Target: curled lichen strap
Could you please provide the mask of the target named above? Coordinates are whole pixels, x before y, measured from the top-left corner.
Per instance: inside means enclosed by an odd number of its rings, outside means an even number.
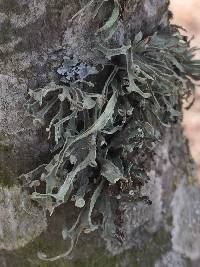
[[[136,77],[135,76],[133,63],[131,59],[132,59],[132,49],[128,49],[126,52],[127,71],[129,80],[129,84],[128,89],[127,87],[128,92],[134,92],[139,94],[144,98],[148,98],[152,95],[149,93],[145,93],[141,91],[139,87],[135,84],[135,81],[134,81]]]
[[[99,29],[98,29],[96,33],[97,33],[97,34],[108,30],[115,24],[119,17],[119,7],[115,1],[115,5],[112,13],[110,17],[103,26]]]
[[[129,45],[124,45],[118,48],[108,48],[103,45],[99,43],[96,44],[96,49],[103,53],[110,61],[111,57],[112,57],[120,55],[126,55],[127,51],[127,50],[131,48],[131,43],[127,44]]]
[[[81,233],[82,231],[82,229],[79,229],[76,240],[74,240],[73,235],[72,237],[69,233],[73,233],[77,227],[80,222],[80,219],[84,211],[85,210],[82,210],[79,215],[76,221],[68,233],[67,238],[68,237],[69,237],[71,241],[70,240],[70,245],[69,249],[65,252],[61,254],[51,258],[47,258],[46,254],[42,253],[43,252],[38,252],[37,254],[39,259],[46,261],[52,261],[52,262],[62,258],[67,258],[69,256],[73,249],[75,245],[76,241]],[[63,238],[66,239],[66,237]],[[65,231],[64,229],[63,232]]]
[[[88,220],[91,232],[92,231],[93,231],[97,229],[98,229],[98,225],[94,225],[91,220],[92,211],[93,211],[95,204],[103,188],[104,182],[104,181],[103,179],[99,185],[98,185],[93,194],[90,202],[90,206],[88,216]]]
[[[70,143],[66,142],[63,148],[59,154],[59,158],[58,163],[56,166],[56,172],[57,172],[64,159],[65,155],[71,146],[78,141],[82,139],[87,137],[93,133],[95,133],[104,128],[108,121],[109,121],[113,114],[115,105],[117,101],[117,92],[114,92],[107,105],[104,111],[98,119],[89,129],[78,136],[73,140]],[[56,193],[56,198],[59,200],[63,200],[65,195],[69,188],[69,184],[67,180],[67,178],[60,188],[57,194]]]
[[[82,8],[75,14],[74,14],[70,20],[68,21],[71,22],[78,16],[85,11],[85,9],[89,7],[94,1],[95,0],[92,0],[90,1]]]

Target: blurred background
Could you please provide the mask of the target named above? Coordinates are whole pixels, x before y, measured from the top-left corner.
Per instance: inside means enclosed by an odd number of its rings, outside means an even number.
[[[187,30],[186,34],[190,37],[196,37],[191,41],[191,45],[200,47],[200,0],[171,0],[171,5],[170,9],[173,13],[173,23],[181,26]],[[199,181],[200,181],[200,87],[196,87],[196,100],[194,104],[190,110],[184,110],[184,118],[183,123],[185,131],[185,135],[188,137],[192,155],[197,165]],[[200,60],[200,52],[195,56]]]

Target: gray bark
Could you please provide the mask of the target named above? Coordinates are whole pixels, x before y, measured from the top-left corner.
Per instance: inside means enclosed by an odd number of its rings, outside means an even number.
[[[26,117],[25,103],[28,89],[36,89],[58,79],[55,71],[61,64],[63,56],[72,55],[84,62],[96,63],[104,63],[105,59],[93,48],[95,30],[102,21],[103,16],[108,16],[110,11],[109,0],[103,13],[93,21],[90,8],[70,22],[71,17],[81,8],[80,3],[88,1],[68,0],[0,0],[0,147],[0,250],[0,261],[2,267],[17,266],[103,266],[154,266],[158,267],[187,266],[198,266],[200,254],[200,189],[192,184],[195,179],[195,173],[186,142],[179,124],[165,131],[162,143],[158,144],[153,159],[148,159],[151,181],[141,190],[152,199],[152,205],[148,207],[145,203],[129,204],[122,204],[121,208],[126,210],[123,227],[125,235],[125,243],[119,247],[104,236],[105,243],[97,234],[83,237],[75,250],[71,261],[61,261],[54,263],[43,263],[35,256],[38,250],[48,251],[52,256],[64,250],[67,245],[61,239],[60,233],[66,220],[70,222],[74,212],[72,207],[66,211],[61,208],[49,220],[47,230],[46,217],[43,212],[35,206],[29,207],[30,215],[26,211],[20,186],[17,182],[17,177],[21,174],[31,170],[49,157],[49,149],[44,132],[41,128],[36,129],[31,120]],[[114,37],[114,42],[118,45],[122,45],[125,39],[132,38],[140,29],[147,36],[168,23],[168,1],[162,0],[139,0],[125,1],[120,2],[125,7],[122,21]],[[18,249],[13,253],[8,250]]]

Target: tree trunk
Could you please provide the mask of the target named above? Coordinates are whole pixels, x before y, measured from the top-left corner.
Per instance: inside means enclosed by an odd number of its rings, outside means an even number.
[[[0,154],[0,259],[2,267],[41,266],[108,266],[168,267],[199,266],[200,250],[200,190],[196,184],[196,176],[186,139],[184,138],[180,122],[175,123],[171,127],[163,130],[162,141],[157,143],[153,155],[149,155],[146,160],[147,169],[151,181],[142,188],[142,195],[150,197],[152,204],[148,205],[144,201],[120,204],[120,208],[124,213],[124,219],[121,227],[124,236],[122,244],[113,242],[108,236],[99,237],[99,233],[94,233],[82,236],[72,254],[71,259],[63,259],[53,263],[40,261],[37,256],[37,251],[45,251],[48,255],[53,256],[66,250],[68,243],[62,240],[61,233],[66,221],[71,224],[75,213],[73,205],[67,208],[62,206],[58,208],[52,216],[47,218],[44,212],[31,202],[24,201],[28,198],[28,193],[24,191],[17,179],[22,173],[27,173],[42,163],[47,163],[51,156],[44,127],[36,127],[26,113],[27,91],[43,87],[52,82],[57,83],[59,79],[56,70],[62,65],[63,57],[72,56],[80,61],[96,65],[100,64],[104,65],[107,61],[104,56],[95,49],[95,33],[112,11],[113,1],[105,1],[97,16],[93,18],[94,3],[86,6],[89,1],[67,0],[0,0]],[[121,7],[121,18],[111,44],[120,47],[129,39],[133,40],[135,35],[141,30],[146,38],[169,24],[168,0],[118,0]],[[77,13],[82,7],[84,12]]]

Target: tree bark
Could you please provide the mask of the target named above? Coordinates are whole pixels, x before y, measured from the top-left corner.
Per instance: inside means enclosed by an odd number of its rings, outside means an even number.
[[[200,189],[194,185],[196,177],[187,142],[183,135],[180,123],[174,125],[163,133],[163,141],[156,146],[154,158],[147,158],[149,173],[151,180],[142,190],[144,195],[150,196],[152,202],[150,206],[143,202],[127,204],[121,203],[121,210],[125,210],[123,223],[124,243],[120,247],[104,236],[101,241],[98,234],[84,235],[74,252],[71,261],[64,260],[54,263],[41,263],[36,254],[38,250],[48,251],[53,256],[61,251],[65,250],[66,244],[59,235],[66,220],[71,221],[74,213],[73,206],[66,211],[62,206],[48,221],[48,228],[45,214],[34,205],[29,210],[31,214],[27,214],[20,185],[17,181],[18,176],[31,170],[50,158],[49,145],[43,128],[36,128],[26,114],[27,91],[31,89],[35,90],[53,81],[57,82],[58,78],[55,70],[61,65],[64,56],[73,56],[84,62],[92,63],[96,65],[105,63],[105,59],[94,47],[95,32],[111,11],[110,1],[105,1],[105,7],[95,19],[92,18],[92,10],[91,5],[82,13],[71,19],[88,1],[66,0],[0,0],[0,152],[0,250],[1,267],[18,266],[102,266],[154,266],[159,267],[182,266],[198,266],[200,254]],[[168,0],[119,0],[122,10],[121,19],[113,40],[117,46],[121,46],[126,40],[131,39],[140,31],[149,36],[169,23]],[[9,252],[15,248],[15,253]]]

